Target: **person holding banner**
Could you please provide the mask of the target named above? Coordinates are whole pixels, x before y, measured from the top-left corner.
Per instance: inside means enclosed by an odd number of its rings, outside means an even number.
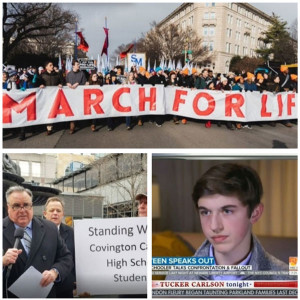
[[[99,77],[97,73],[93,72],[92,72],[87,83],[89,85],[96,85],[103,86],[103,77]],[[91,129],[94,133],[96,130],[96,121],[94,118],[92,121]]]
[[[49,86],[57,86],[60,88],[62,88],[63,84],[63,79],[60,74],[54,71],[54,65],[52,61],[46,61],[45,66],[45,72],[41,73],[40,76],[39,80],[40,82],[40,86],[38,87],[43,88]],[[51,135],[53,132],[53,126],[52,124],[48,124],[47,127],[46,135]]]
[[[87,80],[85,75],[82,70],[81,72],[80,69],[80,65],[78,61],[77,60],[73,60],[72,63],[72,70],[67,74],[66,79],[67,86],[72,89],[76,89],[79,85],[85,85]],[[70,134],[73,134],[75,131],[75,122],[71,121],[70,124]]]
[[[6,196],[8,216],[3,221],[3,255],[2,259],[3,265],[3,287],[10,287],[31,265],[41,273],[41,280],[39,283],[43,288],[54,282],[63,282],[69,275],[73,267],[73,261],[71,253],[67,248],[58,231],[56,225],[49,221],[37,218],[33,214],[32,202],[33,196],[31,191],[21,186],[14,186],[7,189]],[[8,297],[13,297],[13,294],[3,288],[3,298]],[[51,289],[48,297],[56,297],[55,284]],[[22,237],[18,234],[19,241],[16,245],[17,239],[16,233],[20,231],[22,227]],[[30,289],[29,285],[26,289]]]
[[[73,228],[63,223],[62,223],[64,215],[64,202],[60,198],[56,197],[49,197],[45,205],[43,214],[46,219],[52,222],[57,226],[58,230],[68,249],[71,253],[73,258],[73,262],[74,266],[71,272],[64,281],[56,284],[56,298],[73,298],[73,291],[75,288],[76,277],[75,274],[75,253],[74,236],[74,232]]]
[[[263,192],[263,188],[261,180],[256,171],[250,167],[231,163],[222,163],[214,166],[204,173],[196,183],[194,187],[192,195],[193,201],[199,214],[201,226],[206,239],[202,245],[196,251],[193,257],[214,257],[214,265],[234,265],[243,266],[248,265],[252,266],[252,271],[288,271],[288,265],[266,252],[256,237],[252,234],[252,226],[261,218],[264,208],[261,199]],[[283,274],[275,275],[225,275],[175,275],[167,276],[165,280],[294,280],[295,276],[283,275]]]

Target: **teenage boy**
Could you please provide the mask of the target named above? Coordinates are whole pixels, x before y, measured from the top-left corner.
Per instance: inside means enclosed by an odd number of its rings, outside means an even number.
[[[194,256],[199,257],[214,257],[216,265],[251,265],[253,271],[288,271],[288,265],[267,253],[257,239],[252,233],[252,225],[258,221],[262,215],[264,206],[260,201],[262,196],[263,190],[261,181],[257,173],[251,167],[228,163],[217,165],[211,168],[199,179],[194,188],[192,197],[198,211],[203,232],[207,239],[196,252]],[[295,279],[294,276],[284,275],[245,275],[241,276],[231,275],[215,275],[203,276],[195,275],[175,276],[167,276],[166,280],[273,280],[290,280]]]

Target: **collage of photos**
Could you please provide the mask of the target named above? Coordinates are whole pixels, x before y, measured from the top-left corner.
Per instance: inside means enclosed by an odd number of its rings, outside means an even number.
[[[213,299],[298,299],[298,76],[298,2],[240,2],[104,2],[94,0],[88,3],[54,0],[50,2],[2,2],[2,173],[2,298],[82,298],[181,299],[190,298]]]

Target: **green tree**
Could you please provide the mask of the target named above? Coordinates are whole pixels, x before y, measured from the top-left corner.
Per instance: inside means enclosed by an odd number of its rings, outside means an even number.
[[[266,31],[262,32],[263,36],[260,39],[261,43],[261,47],[255,51],[265,60],[272,58],[274,60],[279,61],[283,63],[291,63],[295,58],[295,50],[292,43],[293,43],[287,28],[287,22],[281,21],[279,16],[278,16],[273,13],[271,20],[271,25]]]

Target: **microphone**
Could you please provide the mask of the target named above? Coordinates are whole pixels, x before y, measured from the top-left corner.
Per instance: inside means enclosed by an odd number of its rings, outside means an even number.
[[[19,244],[20,240],[21,239],[23,238],[25,229],[20,227],[18,228],[16,228],[14,234],[15,242],[13,248],[17,248],[18,244]],[[7,280],[9,278],[10,274],[13,264],[10,264],[7,269],[6,276]]]

